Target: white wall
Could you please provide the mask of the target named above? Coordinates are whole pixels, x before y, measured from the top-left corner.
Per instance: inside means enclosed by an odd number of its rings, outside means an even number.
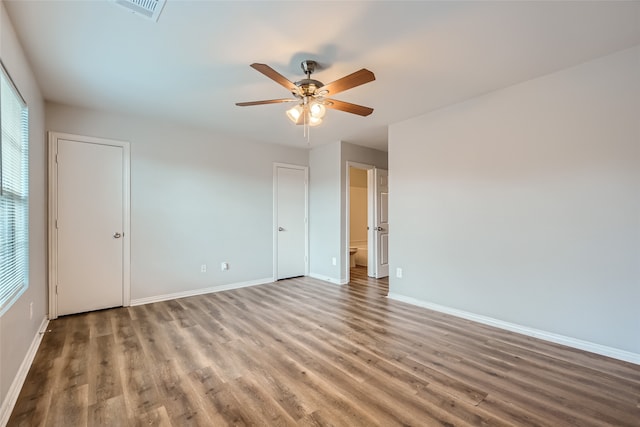
[[[309,153],[309,220],[310,242],[310,276],[336,283],[340,283],[340,153],[341,141],[313,148]],[[332,264],[332,258],[336,258],[336,265]]]
[[[390,245],[391,271],[403,267],[403,279],[390,278],[391,293],[640,355],[640,130],[640,46],[473,99],[390,127],[390,223],[394,226]]]
[[[46,130],[131,141],[131,300],[174,294],[225,285],[257,281],[273,278],[273,162],[308,165],[307,149],[235,141],[203,130],[197,130],[160,121],[46,103]],[[224,261],[230,263],[230,270],[222,272],[219,264]],[[207,273],[200,273],[201,264],[207,264]]]
[[[30,200],[29,211],[29,288],[12,307],[0,319],[0,402],[5,410],[9,390],[19,372],[20,367],[37,335],[39,327],[45,318],[47,309],[46,272],[46,169],[44,119],[44,105],[41,93],[6,13],[4,3],[0,2],[0,59],[27,103],[29,114],[29,151],[29,193]],[[30,306],[33,302],[33,317],[30,319]]]

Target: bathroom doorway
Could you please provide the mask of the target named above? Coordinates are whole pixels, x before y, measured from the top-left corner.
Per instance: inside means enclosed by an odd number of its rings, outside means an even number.
[[[370,264],[369,255],[369,227],[370,223],[369,194],[370,194],[368,172],[374,168],[370,166],[348,163],[348,208],[347,221],[348,237],[347,237],[349,260],[348,259],[349,270],[349,280],[356,269],[361,277],[366,272],[367,277],[372,275],[369,269]]]
[[[389,230],[387,218],[388,206],[388,194],[387,171],[369,165],[348,161],[346,165],[346,210],[345,214],[346,230],[346,254],[345,265],[347,284],[350,280],[352,271],[361,277],[366,276],[374,278],[381,278],[388,277],[388,234]]]

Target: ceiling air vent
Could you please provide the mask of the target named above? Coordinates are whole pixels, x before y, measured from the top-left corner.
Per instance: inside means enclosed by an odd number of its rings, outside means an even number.
[[[115,3],[138,15],[157,22],[166,0],[115,0]]]

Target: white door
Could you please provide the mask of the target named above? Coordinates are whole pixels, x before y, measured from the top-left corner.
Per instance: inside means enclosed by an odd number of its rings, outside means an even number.
[[[129,237],[124,235],[124,210],[125,206],[123,177],[124,159],[123,147],[62,139],[57,139],[57,314],[62,315],[89,311],[123,305],[124,284],[123,279],[123,241]]]
[[[275,230],[276,248],[275,253],[276,261],[274,266],[276,280],[306,275],[307,256],[307,168],[301,167],[276,165],[275,170],[275,207],[274,212],[276,232]]]
[[[370,237],[373,242],[373,259],[371,263],[373,268],[369,270],[369,275],[378,278],[386,277],[389,275],[388,252],[388,237],[389,233],[388,212],[388,171],[376,168],[373,171],[373,179],[374,183],[373,190],[374,196],[373,225],[370,229]]]

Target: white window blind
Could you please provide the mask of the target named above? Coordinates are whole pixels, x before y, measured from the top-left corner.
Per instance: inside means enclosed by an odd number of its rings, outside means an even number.
[[[1,126],[0,143],[0,316],[5,313],[8,309],[28,287],[28,273],[29,267],[28,250],[28,111],[25,103],[2,66],[0,66],[0,122]]]

